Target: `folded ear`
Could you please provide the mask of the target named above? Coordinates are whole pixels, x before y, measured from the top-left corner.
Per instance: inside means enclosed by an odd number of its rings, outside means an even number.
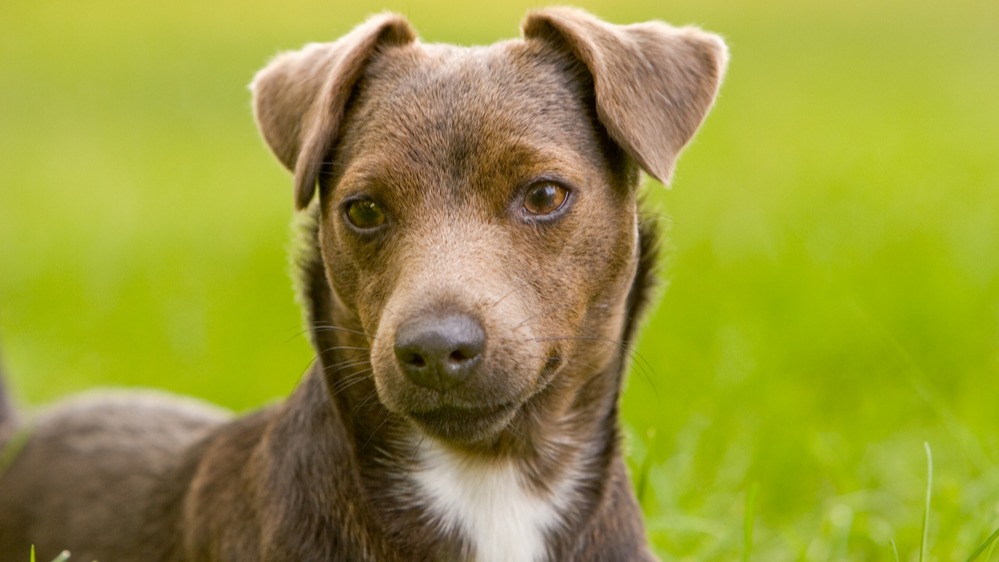
[[[580,10],[571,8],[549,8],[530,13],[522,24],[524,37],[549,42],[570,50],[590,71],[594,84],[597,115],[612,139],[631,155],[646,172],[665,183],[670,180],[676,158],[702,122],[714,100],[727,65],[728,53],[722,38],[692,27],[676,28],[657,21],[625,26],[608,24]]]
[[[313,196],[323,160],[333,148],[351,91],[371,56],[381,47],[408,44],[416,39],[415,31],[403,17],[392,14],[381,14],[370,19],[333,43],[311,44],[298,51],[280,54],[256,75],[251,85],[255,118],[265,140],[278,159],[295,174],[295,204],[298,209],[306,208]]]

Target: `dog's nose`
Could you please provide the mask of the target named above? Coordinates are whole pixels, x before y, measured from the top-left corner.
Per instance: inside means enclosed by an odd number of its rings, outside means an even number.
[[[456,386],[467,379],[481,359],[485,346],[485,333],[479,322],[465,314],[420,316],[404,323],[397,330],[394,349],[399,365],[410,380],[421,386],[441,391],[445,391]]]

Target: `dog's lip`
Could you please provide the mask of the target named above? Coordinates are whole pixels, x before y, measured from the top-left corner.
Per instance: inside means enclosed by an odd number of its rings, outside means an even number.
[[[479,443],[489,439],[503,429],[516,414],[520,404],[511,402],[502,404],[472,407],[441,406],[433,409],[408,412],[407,417],[424,433],[454,444],[466,444]]]
[[[511,422],[526,403],[549,387],[566,361],[560,359],[555,365],[550,361],[539,375],[534,388],[524,395],[496,404],[474,405],[457,404],[450,400],[443,400],[433,405],[404,409],[402,413],[426,432],[444,437],[449,435],[452,439],[463,440],[463,436],[489,434],[501,429]]]
[[[511,402],[497,405],[492,405],[473,407],[443,406],[423,411],[410,411],[409,416],[422,423],[429,424],[456,424],[466,422],[474,422],[479,423],[488,422],[492,418],[499,418],[517,406],[517,405]]]

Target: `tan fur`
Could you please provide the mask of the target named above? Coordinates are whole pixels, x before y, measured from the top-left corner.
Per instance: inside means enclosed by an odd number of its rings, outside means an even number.
[[[630,343],[649,294],[655,255],[655,224],[638,213],[638,168],[666,181],[677,157],[710,108],[726,65],[722,40],[698,30],[657,23],[612,26],[578,10],[555,8],[531,13],[524,22],[524,38],[471,49],[420,43],[406,20],[392,14],[375,16],[335,43],[313,45],[276,58],[253,79],[254,112],[264,138],[281,163],[295,173],[295,205],[305,211],[299,286],[317,356],[316,365],[292,396],[279,405],[238,420],[205,405],[129,395],[89,398],[54,407],[30,426],[33,436],[8,472],[0,476],[0,561],[23,559],[29,543],[39,544],[42,559],[65,547],[84,559],[152,561],[488,560],[496,554],[477,550],[493,529],[521,532],[536,560],[652,560],[618,444],[617,404]],[[433,387],[408,372],[397,350],[404,327],[456,314],[481,328],[484,343],[473,364],[453,387]],[[482,517],[473,495],[452,512],[413,474],[430,474],[441,458],[497,481],[481,482],[496,495],[511,489],[510,501],[540,522],[535,527]],[[542,218],[526,213],[522,202],[531,186],[555,182],[570,193],[562,209]],[[364,232],[350,225],[344,210],[358,197],[376,201],[386,217],[383,225]],[[453,517],[470,513],[475,525]]]

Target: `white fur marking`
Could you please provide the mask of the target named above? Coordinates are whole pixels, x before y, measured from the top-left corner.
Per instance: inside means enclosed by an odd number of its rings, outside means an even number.
[[[427,498],[441,525],[448,530],[458,530],[473,546],[473,559],[477,562],[541,562],[548,555],[545,540],[546,531],[561,523],[560,509],[565,508],[573,483],[565,481],[552,494],[538,495],[525,486],[520,471],[513,461],[505,460],[484,461],[457,455],[438,443],[428,446],[425,442],[420,451],[419,467],[413,474],[418,487]]]

